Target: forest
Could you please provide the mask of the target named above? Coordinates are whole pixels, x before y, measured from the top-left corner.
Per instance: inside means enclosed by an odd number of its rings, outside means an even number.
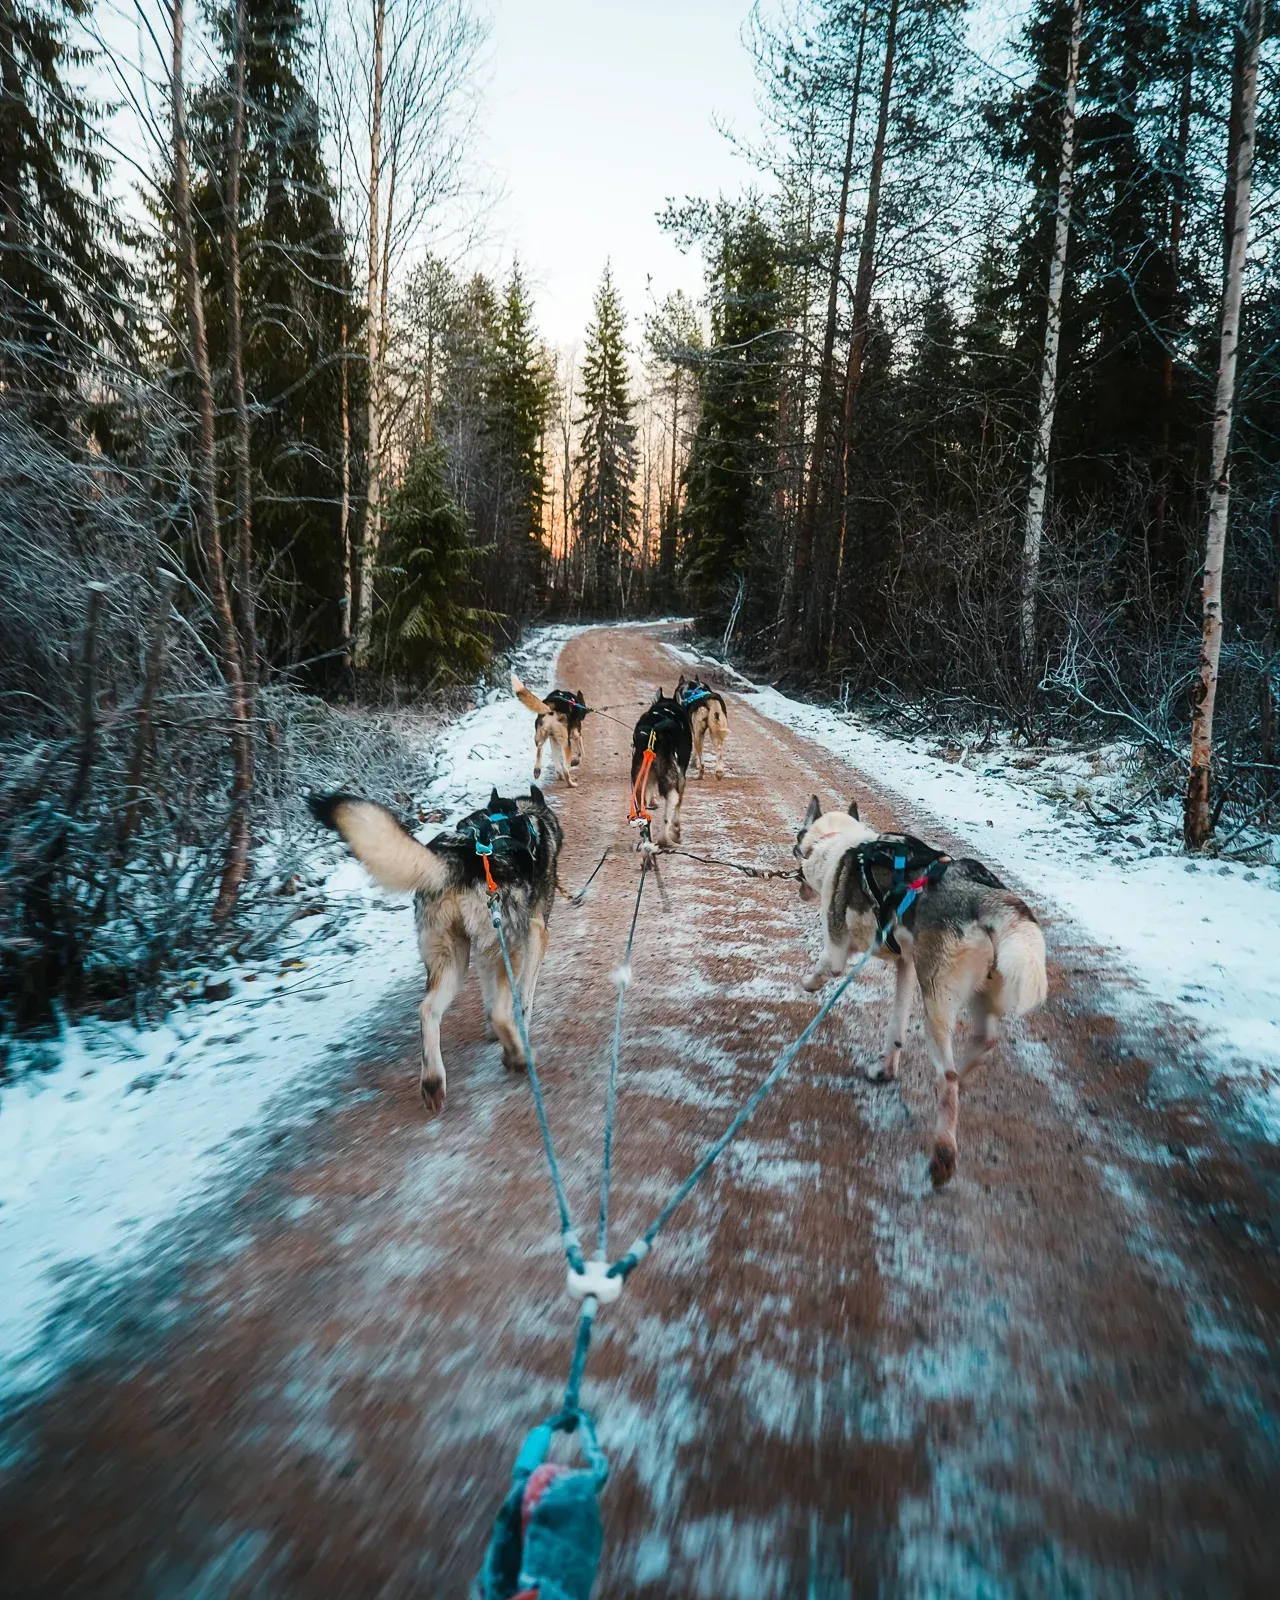
[[[48,1027],[67,1007],[133,1011],[200,954],[268,936],[275,889],[263,850],[298,828],[307,786],[353,778],[388,796],[410,786],[401,712],[466,690],[531,621],[682,615],[738,669],[939,737],[1130,742],[1150,793],[1182,797],[1186,848],[1200,852],[1280,818],[1275,718],[1280,679],[1280,138],[1276,13],[1258,0],[1038,0],[999,22],[956,0],[801,0],[744,17],[763,121],[741,193],[672,196],[661,226],[701,263],[703,290],[624,304],[607,260],[580,344],[554,349],[538,325],[535,262],[476,271],[484,16],[465,0],[217,0],[187,14],[180,0],[100,14],[93,0],[0,0],[0,530],[0,996],[5,1030]]]

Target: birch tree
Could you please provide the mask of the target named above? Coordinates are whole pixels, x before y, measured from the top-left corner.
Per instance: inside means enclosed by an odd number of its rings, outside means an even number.
[[[1256,140],[1257,95],[1262,24],[1261,0],[1247,0],[1242,22],[1242,58],[1233,93],[1234,103],[1229,137],[1234,157],[1228,175],[1226,212],[1231,230],[1223,280],[1218,364],[1211,450],[1209,511],[1202,592],[1202,632],[1198,682],[1192,694],[1191,757],[1184,812],[1184,838],[1188,849],[1201,850],[1210,838],[1213,826],[1210,808],[1214,714],[1222,636],[1222,577],[1230,497],[1229,451],[1235,399],[1240,323],[1249,229]]]
[[[197,393],[197,436],[193,477],[195,518],[209,579],[219,642],[219,664],[226,687],[232,767],[231,815],[214,919],[223,922],[233,913],[248,869],[254,772],[252,692],[244,673],[241,643],[233,611],[219,507],[213,381],[209,358],[204,299],[192,213],[189,146],[184,78],[185,22],[183,0],[173,0],[170,13],[171,49],[169,68],[173,213],[184,292],[188,354]]]
[[[357,666],[368,659],[384,484],[389,469],[387,415],[388,309],[404,259],[432,233],[434,242],[452,226],[465,233],[466,224],[448,216],[446,209],[471,187],[467,157],[475,110],[470,87],[486,28],[464,0],[366,0],[348,10],[331,10],[324,25],[325,82],[332,139],[346,152],[337,168],[355,181],[363,228],[367,382],[365,455],[366,497],[357,553],[358,594],[352,653]]]
[[[1076,106],[1082,24],[1083,0],[1073,0],[1062,115],[1062,146],[1050,268],[1031,471],[1024,521],[1019,625],[1020,657],[1024,679],[1029,682],[1035,666],[1037,596],[1049,458],[1057,399],[1057,375],[1074,172]]]

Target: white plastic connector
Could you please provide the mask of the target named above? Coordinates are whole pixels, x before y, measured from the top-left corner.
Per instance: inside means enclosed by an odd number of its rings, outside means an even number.
[[[592,1296],[601,1304],[610,1304],[618,1298],[623,1287],[623,1279],[619,1277],[608,1277],[609,1262],[605,1260],[593,1260],[585,1264],[585,1270],[579,1275],[571,1266],[567,1272],[567,1286],[570,1296],[580,1301]]]
[[[628,989],[632,980],[632,972],[630,962],[620,965],[611,975],[612,980],[616,987],[624,991]]]

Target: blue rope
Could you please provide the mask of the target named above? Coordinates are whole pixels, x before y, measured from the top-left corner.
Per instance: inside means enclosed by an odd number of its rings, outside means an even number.
[[[512,998],[517,1025],[527,1064],[527,1069],[544,1148],[561,1223],[561,1242],[570,1267],[580,1275],[585,1269],[580,1243],[572,1224],[567,1198],[555,1154],[552,1137],[528,1032],[521,998],[513,971],[501,918],[501,909],[498,895],[490,895],[490,916],[498,937]]]
[[[843,978],[796,1040],[781,1053],[773,1067],[728,1126],[673,1194],[646,1231],[626,1253],[609,1267],[609,1275],[626,1279],[647,1255],[654,1242],[675,1212],[754,1113],[845,992],[854,979],[880,946],[890,929],[877,930],[869,947]],[[916,897],[915,891],[908,891],[889,926],[898,921]]]
[[[619,981],[607,1092],[603,1144],[600,1201],[597,1232],[597,1259],[606,1259],[611,1177],[611,1165],[622,1016],[630,977],[630,963],[645,882],[651,858],[647,851],[642,858],[639,884]]]

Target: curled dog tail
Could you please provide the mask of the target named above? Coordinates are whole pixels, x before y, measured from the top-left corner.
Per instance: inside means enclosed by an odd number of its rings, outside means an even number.
[[[1020,1016],[1040,1005],[1047,997],[1047,981],[1045,947],[1042,930],[1028,907],[1014,895],[1002,896],[986,909],[980,918],[981,925],[991,938],[995,951],[994,974],[999,984],[991,998],[994,1008],[1010,1018]]]
[[[513,672],[511,683],[512,691],[525,707],[536,714],[551,714],[551,707],[535,695],[521,682]]]
[[[375,881],[386,889],[403,892],[418,891],[438,892],[447,886],[450,875],[447,863],[416,840],[383,805],[340,793],[326,796],[308,796],[308,804],[318,820],[338,832]]]

